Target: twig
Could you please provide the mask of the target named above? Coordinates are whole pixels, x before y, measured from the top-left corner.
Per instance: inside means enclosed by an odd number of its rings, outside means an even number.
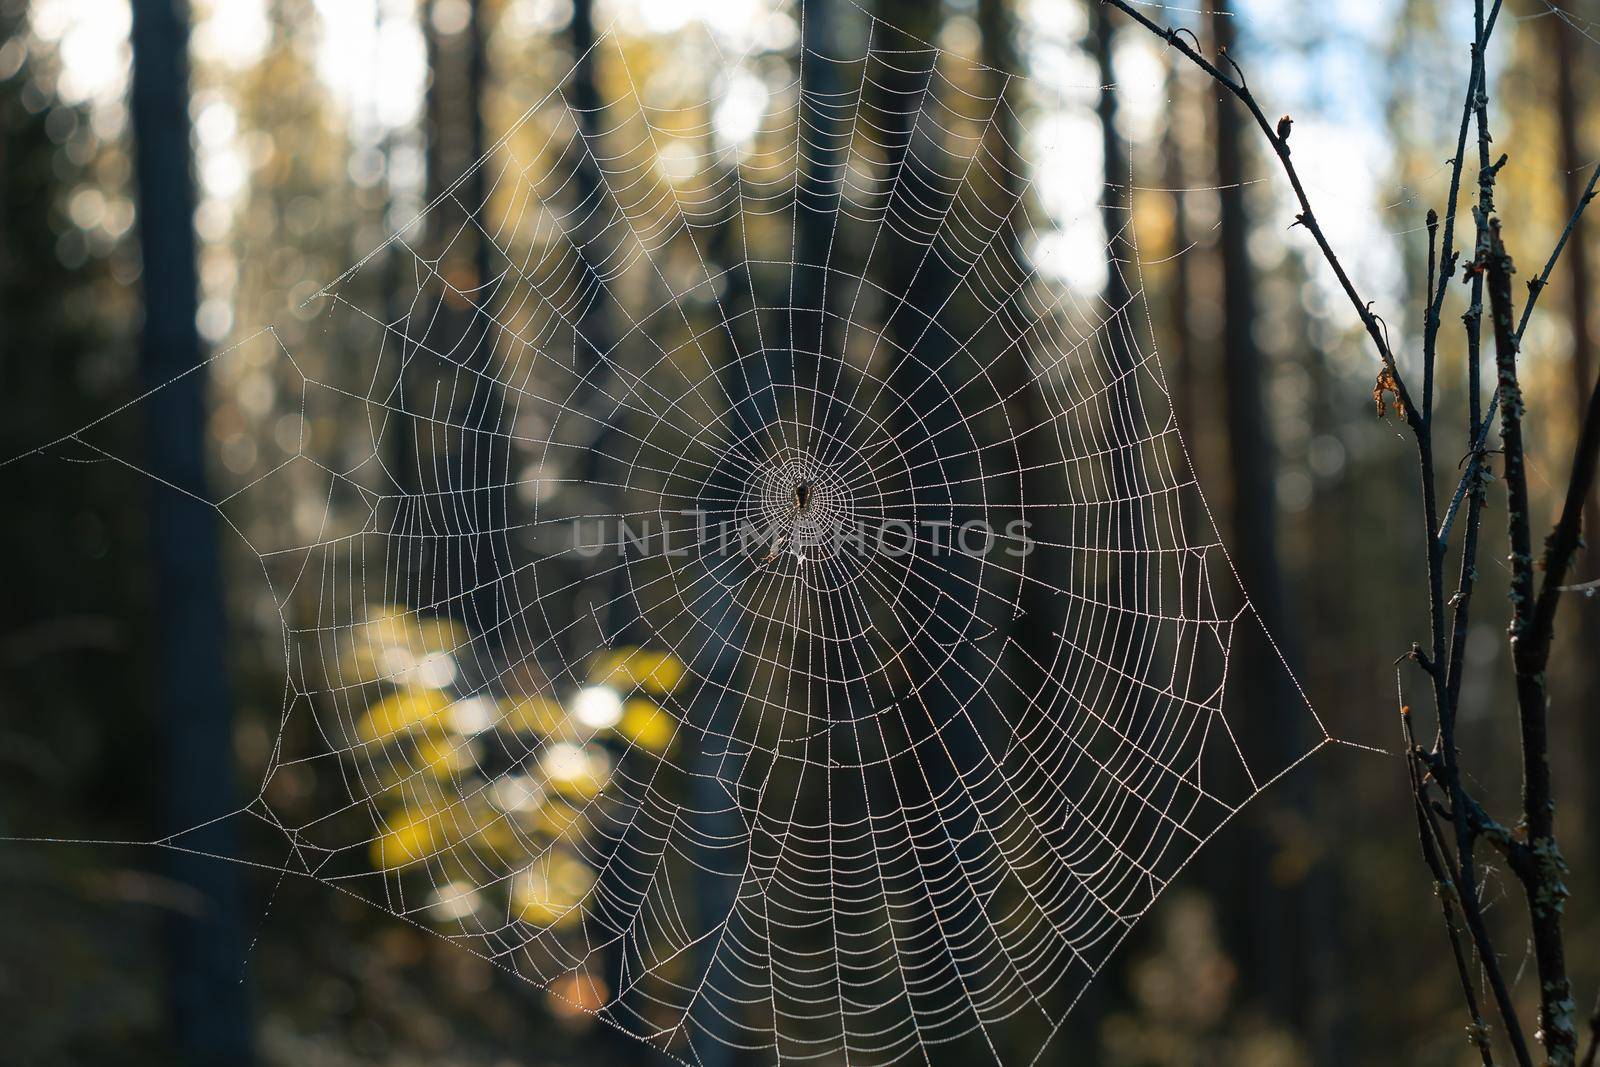
[[[1485,19],[1480,2],[1475,5],[1475,29],[1468,83],[1459,128],[1456,150],[1451,162],[1451,179],[1444,225],[1444,241],[1440,255],[1442,268],[1435,285],[1430,287],[1431,298],[1426,310],[1424,330],[1424,352],[1427,359],[1436,349],[1437,332],[1448,282],[1453,274],[1457,253],[1453,245],[1454,226],[1465,155],[1467,134],[1474,115],[1480,117],[1480,168],[1486,160],[1486,94],[1483,90],[1485,74],[1484,54],[1498,18],[1502,0],[1497,0]]]
[[[1456,900],[1477,953],[1482,971],[1519,1067],[1533,1067],[1533,1062],[1510,990],[1492,943],[1478,898],[1471,852],[1477,837],[1482,836],[1507,855],[1523,846],[1513,838],[1510,832],[1490,818],[1460,784],[1456,773],[1456,781],[1445,785],[1452,802],[1451,818],[1457,822],[1457,833],[1461,836],[1460,822],[1465,819],[1467,829],[1464,837],[1457,836],[1464,844],[1465,852],[1457,854],[1451,870],[1455,872]],[[1469,1010],[1476,1014],[1473,1003],[1469,1002]]]
[[[1591,173],[1583,194],[1574,208],[1564,229],[1538,277],[1529,284],[1529,298],[1520,318],[1515,333],[1516,340],[1520,343],[1532,312],[1581,216],[1590,202],[1597,194],[1597,185],[1600,181],[1600,163]],[[1469,466],[1458,483],[1437,536],[1439,541],[1447,541],[1451,526],[1461,503],[1472,482],[1479,477],[1488,436],[1500,400],[1497,392],[1490,400],[1489,410],[1478,429],[1472,445]]]
[[[1481,477],[1472,483],[1450,622],[1450,650],[1443,688],[1438,697],[1439,753],[1455,819],[1458,867],[1461,881],[1477,905],[1474,845],[1481,834],[1504,851],[1513,846],[1512,836],[1493,822],[1465,789],[1458,764],[1455,727],[1465,663],[1472,596],[1476,582],[1476,563],[1487,485]],[[1474,249],[1483,248],[1500,164],[1490,165],[1485,58],[1488,44],[1500,7],[1498,0],[1486,18],[1483,0],[1475,0],[1471,73],[1463,116],[1463,134],[1468,114],[1476,121],[1479,193],[1473,214],[1475,224]],[[1483,277],[1474,271],[1470,287],[1470,302],[1462,321],[1467,340],[1468,412],[1466,438],[1473,439],[1480,421],[1480,384]],[[1531,1056],[1480,913],[1473,931],[1517,1064],[1529,1065]],[[1428,314],[1434,331],[1429,339],[1435,346],[1444,293],[1456,261],[1452,251],[1448,267],[1437,280]],[[1442,576],[1447,540],[1433,537],[1428,557],[1433,581]],[[1454,162],[1451,215],[1456,211],[1455,191],[1464,162],[1465,146],[1461,139]],[[1436,524],[1436,497],[1425,500],[1426,534],[1431,534]],[[1442,626],[1437,609],[1432,617]],[[1429,351],[1430,367],[1436,347]]]
[[[1358,292],[1320,225],[1289,152],[1286,138],[1278,135],[1276,123],[1270,121],[1241,77],[1231,76],[1202,55],[1175,29],[1162,27],[1124,0],[1101,0],[1110,4],[1177,50],[1233,95],[1245,106],[1275,152],[1288,179],[1300,208],[1295,221],[1311,233],[1321,253],[1356,312],[1379,354],[1383,365],[1390,375],[1393,391],[1408,423],[1415,430],[1421,426],[1422,413],[1412,401],[1377,316]],[[1230,58],[1224,57],[1237,76],[1239,69]]]
[[[1548,659],[1550,641],[1553,635],[1555,612],[1560,595],[1571,587],[1562,584],[1580,543],[1584,502],[1596,481],[1597,458],[1600,454],[1600,380],[1591,395],[1573,457],[1571,473],[1561,515],[1546,542],[1541,566],[1545,576],[1531,621],[1529,655],[1538,657],[1541,663]]]
[[[1578,1045],[1561,931],[1566,867],[1556,842],[1547,720],[1545,677],[1558,590],[1553,590],[1547,573],[1548,613],[1535,603],[1535,567],[1531,544],[1530,504],[1522,432],[1523,404],[1517,369],[1518,342],[1512,324],[1511,259],[1503,247],[1498,220],[1491,220],[1486,271],[1495,341],[1510,543],[1512,618],[1510,632],[1523,753],[1523,818],[1527,837],[1525,850],[1513,856],[1512,868],[1523,884],[1528,901],[1535,959],[1539,976],[1540,1030],[1550,1067],[1573,1067]],[[1577,514],[1594,474],[1594,451],[1600,448],[1600,393],[1597,389],[1580,441],[1568,498],[1582,481]],[[1553,558],[1563,575],[1577,539],[1577,517],[1571,522],[1571,548],[1558,534],[1565,529],[1566,513],[1547,547],[1546,560]]]
[[[1450,875],[1453,866],[1447,859],[1448,853],[1428,805],[1426,780],[1420,770],[1425,757],[1414,736],[1409,709],[1402,702],[1401,715],[1407,748],[1407,762],[1419,832],[1419,840],[1424,859],[1433,876],[1448,939],[1462,992],[1470,1017],[1469,1034],[1477,1048],[1484,1067],[1495,1067],[1487,1023],[1481,1013],[1468,957],[1462,941],[1456,910],[1460,903],[1458,887]]]
[[[1600,578],[1564,585],[1557,587],[1562,593],[1579,592],[1592,596],[1595,591],[1600,590]]]
[[[1600,181],[1600,164],[1596,164],[1583,193],[1573,210],[1564,229],[1538,277],[1528,284],[1529,297],[1518,322],[1516,337],[1520,342],[1538,299],[1546,287],[1551,274],[1575,229],[1586,207],[1596,196],[1597,185]]]

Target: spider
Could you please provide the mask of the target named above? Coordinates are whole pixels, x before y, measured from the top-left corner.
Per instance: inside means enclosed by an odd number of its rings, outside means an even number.
[[[814,486],[809,482],[801,482],[795,488],[792,497],[797,516],[808,514],[814,501]],[[792,527],[780,531],[775,537],[761,563],[764,567],[775,563],[792,540],[793,532]]]

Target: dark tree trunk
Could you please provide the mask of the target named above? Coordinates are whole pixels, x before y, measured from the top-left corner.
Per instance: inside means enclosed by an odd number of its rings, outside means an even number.
[[[489,78],[489,27],[485,17],[483,0],[471,0],[467,48],[466,106],[468,115],[468,165],[473,167],[467,185],[466,199],[472,210],[485,210],[488,193],[487,173],[489,168],[484,158],[487,148],[486,123],[484,115]],[[486,284],[490,274],[490,239],[480,232],[475,243],[475,272],[478,285]]]
[[[1129,297],[1127,275],[1133,268],[1133,248],[1126,235],[1130,226],[1129,161],[1128,146],[1117,129],[1117,94],[1112,54],[1114,32],[1110,9],[1103,3],[1091,3],[1091,38],[1100,84],[1096,109],[1102,140],[1105,185],[1101,205],[1102,218],[1107,240],[1108,276],[1103,298],[1111,311],[1127,305]],[[1131,356],[1125,345],[1116,345],[1114,357],[1126,362]]]
[[[421,16],[431,77],[425,103],[427,134],[427,196],[433,208],[426,240],[435,249],[448,242],[453,248],[437,265],[443,277],[432,283],[443,306],[413,316],[410,333],[424,350],[446,355],[417,370],[436,380],[407,382],[419,408],[412,416],[429,415],[427,398],[437,381],[454,404],[443,423],[414,418],[413,432],[426,469],[420,473],[420,494],[406,503],[413,510],[401,526],[412,533],[436,533],[438,561],[418,557],[418,604],[456,616],[476,637],[475,675],[465,680],[472,687],[490,683],[512,620],[509,553],[511,460],[504,393],[496,378],[496,352],[503,339],[494,319],[498,287],[489,283],[505,260],[489,235],[497,230],[487,202],[498,163],[483,158],[488,146],[483,113],[490,78],[487,10],[482,0],[473,0],[463,32],[442,37],[433,22],[434,3],[426,3]]]
[[[969,142],[951,136],[950,123],[997,138],[993,124],[1005,110],[986,97],[965,97],[950,85],[970,77],[958,55],[933,51],[944,7],[915,0],[878,0],[863,113],[867,137],[882,149],[886,218],[863,272],[880,305],[881,337],[872,344],[871,371],[886,383],[879,396],[883,434],[913,471],[918,522],[943,521],[957,526],[990,513],[981,507],[989,488],[978,475],[993,476],[997,492],[1016,456],[999,438],[999,427],[966,423],[980,393],[971,387],[988,361],[964,341],[987,322],[991,310],[971,279],[974,268],[952,252],[972,208],[960,205],[993,178],[994,162],[959,158]],[[936,526],[919,527],[913,609],[928,627],[915,656],[904,656],[905,688],[892,694],[900,708],[892,739],[884,742],[887,771],[863,785],[868,810],[879,814],[946,795],[938,843],[963,870],[972,869],[997,832],[997,816],[966,783],[994,773],[1010,739],[1002,736],[1009,695],[984,685],[1003,649],[1011,611],[973,592],[998,578],[980,573],[967,555],[941,546]],[[984,902],[964,874],[956,884],[960,895],[915,920],[957,930],[983,921]],[[990,960],[950,958],[952,969],[969,989],[999,979],[1014,963],[1004,953]],[[947,1051],[951,1059],[985,1055],[975,1036]],[[916,758],[929,736],[938,736],[938,759]],[[985,205],[1003,213],[1003,188]],[[981,13],[992,26],[1003,21],[991,10]],[[1004,48],[1003,29],[989,43]],[[1003,355],[1021,362],[1024,354],[1013,351]]]
[[[1256,315],[1253,274],[1248,249],[1250,222],[1245,197],[1241,139],[1241,113],[1233,98],[1219,92],[1216,121],[1217,180],[1220,187],[1220,245],[1224,293],[1222,346],[1225,410],[1233,491],[1230,509],[1235,561],[1248,594],[1266,625],[1275,628],[1283,619],[1283,590],[1276,543],[1275,455],[1263,381],[1268,369],[1254,338]],[[1218,50],[1233,51],[1233,21],[1226,0],[1211,3],[1213,32]]]
[[[496,322],[498,285],[491,286],[491,276],[503,268],[504,258],[490,237],[498,228],[488,202],[493,161],[485,158],[487,147],[485,112],[490,76],[488,50],[489,29],[483,0],[471,0],[466,46],[465,105],[468,134],[463,168],[468,170],[461,197],[478,221],[473,233],[473,303],[477,306],[467,327],[471,346],[466,364],[468,398],[461,433],[458,488],[470,492],[472,535],[462,608],[483,638],[486,649],[498,651],[505,642],[515,600],[507,587],[513,580],[514,564],[510,558],[511,449],[505,395],[498,382],[495,355],[503,337]]]
[[[1147,621],[1157,602],[1147,559],[1143,554],[1149,543],[1145,499],[1150,490],[1144,439],[1155,436],[1160,428],[1149,425],[1141,390],[1146,375],[1134,337],[1129,276],[1136,272],[1137,249],[1132,238],[1130,148],[1117,129],[1117,94],[1113,55],[1113,25],[1109,7],[1099,2],[1091,4],[1091,44],[1101,85],[1096,108],[1102,141],[1104,185],[1100,213],[1106,240],[1106,283],[1101,293],[1105,356],[1117,380],[1107,394],[1108,421],[1114,429],[1108,442],[1109,479],[1116,495],[1112,549],[1117,550],[1116,589],[1108,594],[1107,605],[1116,614],[1113,646],[1103,651],[1110,662],[1121,663],[1131,677],[1145,676],[1156,637]],[[1148,692],[1142,690],[1127,699],[1148,706]]]
[[[1011,221],[996,246],[999,276],[1020,280],[1030,266],[1021,238],[1028,230],[1027,165],[1018,153],[1024,134],[1016,116],[1022,105],[1015,99],[1019,83],[1010,80],[1021,68],[1014,40],[1015,28],[1008,0],[978,0],[977,16],[981,37],[980,61],[990,70],[986,93],[1010,98],[998,108],[989,132],[989,148],[1001,197],[995,210],[1011,205]],[[1049,426],[1054,417],[1020,345],[991,371],[1008,403],[1009,421],[1017,436],[1021,468],[1022,518],[1029,522],[1029,536],[1041,542],[1064,543],[1068,536],[1060,527],[1058,509],[1041,506],[1062,499],[1061,453],[1051,449],[1058,439]],[[1051,576],[1034,573],[1024,560],[1017,590],[1018,617],[1011,622],[1010,635],[1016,651],[1007,667],[1011,676],[1028,677],[1031,664],[1050,664],[1063,620],[1062,600],[1049,586]],[[996,316],[1019,332],[1029,318],[1025,285]]]
[[[141,356],[146,384],[159,389],[149,398],[149,473],[160,482],[151,501],[158,715],[166,760],[163,816],[169,833],[197,827],[236,809],[224,607],[215,509],[207,502],[205,455],[207,378],[196,328],[197,281],[187,79],[187,5],[180,0],[135,0],[132,10],[132,117],[134,130],[145,311]],[[167,871],[175,881],[193,890],[199,903],[192,913],[173,913],[168,922],[174,1025],[181,1059],[191,1064],[245,1064],[251,1060],[250,1021],[242,974],[241,893],[233,865],[196,854],[233,855],[232,827],[225,819],[184,834],[181,844],[194,852],[170,852]]]
[[[573,331],[573,366],[597,366],[605,355],[615,358],[619,338],[616,324],[628,319],[596,272],[608,249],[596,246],[620,206],[605,203],[613,198],[595,157],[603,153],[599,56],[592,0],[574,0],[567,43],[574,64],[565,89],[577,135],[568,157],[577,216],[585,222],[569,236],[583,254],[581,290],[592,295],[579,313]],[[623,990],[607,1011],[631,1033],[648,1032],[654,1025],[647,996],[625,988],[627,952],[615,946],[607,950],[604,966],[613,989]],[[718,787],[713,742],[707,735],[687,738],[693,775],[687,803],[700,812],[713,812],[727,803],[727,795]],[[703,932],[733,909],[734,901],[730,880],[696,867],[690,878],[695,912]],[[683,1032],[689,1037],[688,1056],[704,1067],[731,1067],[737,1060],[735,1052],[702,1032],[718,1023],[702,998]],[[659,1063],[677,1062],[654,1043],[642,1050],[636,1038],[607,1027],[604,1039],[624,1062]],[[650,639],[636,625],[609,608],[603,614],[600,637],[624,644]],[[598,425],[583,474],[587,479],[598,477],[612,445],[613,427],[607,421]],[[600,581],[602,603],[627,605],[626,569],[618,567]],[[740,829],[730,814],[696,815],[696,831],[731,837]],[[703,690],[721,693],[732,673],[726,657],[713,665],[701,683]],[[712,936],[691,957],[696,978],[717,964],[710,951],[719,941]],[[615,854],[598,864],[602,880],[617,877],[618,855],[626,863],[627,841],[619,842]],[[574,406],[580,408],[605,381],[598,368],[588,375]],[[621,514],[629,505],[615,499],[609,505]],[[710,698],[702,714],[713,714]]]
[[[1268,404],[1268,366],[1253,336],[1257,315],[1248,245],[1250,222],[1245,195],[1242,144],[1245,113],[1231,95],[1217,91],[1215,142],[1220,205],[1219,237],[1224,297],[1220,365],[1231,499],[1228,509],[1231,557],[1263,630],[1283,643],[1287,626],[1285,589],[1277,548],[1276,456]],[[1301,960],[1306,930],[1296,907],[1298,887],[1273,884],[1273,859],[1283,843],[1258,811],[1232,834],[1244,862],[1227,864],[1235,882],[1223,885],[1222,915],[1252,992],[1279,1020],[1294,1020],[1303,1016],[1308,978]],[[1284,767],[1302,752],[1306,742],[1299,734],[1301,700],[1271,645],[1242,618],[1234,636],[1226,698],[1231,719],[1259,738],[1256,772]],[[1235,51],[1235,23],[1228,0],[1208,2],[1214,47],[1219,51]]]
[[[1575,207],[1582,192],[1585,173],[1593,162],[1582,154],[1579,139],[1584,116],[1579,101],[1580,62],[1574,53],[1576,28],[1562,18],[1552,17],[1544,20],[1550,29],[1556,61],[1557,125],[1560,144],[1563,204]],[[1595,375],[1594,338],[1592,322],[1592,280],[1587,233],[1587,212],[1578,216],[1565,251],[1565,268],[1570,279],[1568,312],[1572,343],[1571,363],[1575,427],[1582,424]],[[1575,657],[1580,706],[1593,706],[1600,697],[1600,658],[1593,651],[1600,648],[1600,615],[1593,600],[1573,596],[1575,648],[1588,651]],[[1600,494],[1591,493],[1585,502],[1582,526],[1586,542],[1573,570],[1579,581],[1600,578]],[[1600,843],[1600,782],[1591,777],[1587,798],[1591,843]],[[1583,716],[1587,756],[1600,755],[1600,716]],[[1570,6],[1565,0],[1558,0],[1557,7]]]
[[[821,304],[829,287],[824,272],[832,256],[839,199],[833,183],[835,158],[826,151],[816,151],[796,163],[801,168],[796,189],[794,258],[791,275],[794,293],[787,325],[790,366],[772,366],[771,374],[787,379],[786,385],[813,380],[817,370],[811,351],[826,352],[829,322]],[[804,44],[800,58],[800,74],[803,96],[800,107],[804,118],[823,130],[834,130],[838,124],[835,115],[812,103],[820,100],[832,105],[840,89],[833,65],[826,57],[834,32],[834,0],[807,1],[802,11]],[[797,412],[790,417],[804,417]]]
[[[435,0],[423,0],[418,16],[424,43],[425,61],[428,73],[427,89],[424,96],[423,121],[425,145],[425,178],[424,201],[430,205],[442,190],[444,182],[444,156],[442,144],[442,133],[445,123],[437,80],[441,65],[442,52],[438,33],[434,22]],[[427,238],[436,237],[436,216],[429,214]]]
[[[575,63],[568,82],[568,93],[574,123],[581,138],[573,145],[569,163],[578,217],[584,220],[583,226],[571,235],[575,244],[586,251],[582,290],[602,294],[588,301],[577,322],[574,339],[573,366],[594,364],[618,342],[612,321],[626,321],[617,312],[614,299],[606,291],[595,269],[604,252],[592,246],[613,216],[602,204],[610,196],[595,158],[600,127],[601,100],[592,0],[574,0],[569,32],[569,48]],[[607,431],[602,427],[594,444],[595,463]]]
[[[1193,271],[1196,252],[1190,248],[1192,240],[1186,190],[1191,183],[1184,157],[1185,148],[1175,126],[1183,109],[1179,102],[1188,94],[1179,69],[1182,57],[1171,55],[1165,83],[1168,97],[1168,119],[1160,147],[1165,161],[1162,184],[1171,191],[1172,233],[1169,249],[1171,276],[1165,308],[1167,339],[1162,361],[1173,377],[1173,405],[1175,418],[1189,455],[1193,476],[1200,482],[1200,394],[1202,376],[1198,361],[1200,346],[1196,345],[1189,311],[1194,298]],[[1195,537],[1205,519],[1197,493],[1184,493],[1181,505],[1186,536]]]

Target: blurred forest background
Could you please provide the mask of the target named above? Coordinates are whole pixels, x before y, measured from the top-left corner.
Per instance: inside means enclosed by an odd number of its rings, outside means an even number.
[[[704,18],[714,38],[767,59],[743,75],[782,81],[795,41],[767,28],[765,3],[682,0],[410,0],[198,0],[190,10],[188,112],[193,124],[194,337],[185,322],[146,323],[130,42],[135,26],[126,0],[0,0],[0,455],[10,459],[139,396],[141,327],[170,331],[172,371],[270,321],[291,335],[306,324],[292,310],[411,217],[571,65],[596,30],[615,20],[637,66],[707,78],[686,28]],[[1258,605],[1332,735],[1394,752],[1399,747],[1393,664],[1427,624],[1414,460],[1398,424],[1373,413],[1374,357],[1293,215],[1276,165],[1209,84],[1148,34],[1084,0],[862,0],[880,18],[970,59],[1068,87],[1052,120],[1072,144],[1037,178],[1041,201],[1122,186],[1105,150],[1132,153],[1135,216],[1163,366],[1208,503]],[[281,838],[238,845],[267,869],[237,868],[239,902],[219,915],[196,903],[213,863],[186,881],[149,850],[7,843],[0,847],[0,1059],[24,1064],[163,1063],[198,1041],[224,1063],[482,1065],[639,1063],[646,1050],[476,957],[305,879],[279,877]],[[1138,927],[1047,1052],[1047,1062],[1123,1067],[1473,1062],[1400,759],[1335,747],[1301,766],[1219,835]],[[151,484],[114,463],[47,461],[3,468],[3,558],[11,560],[0,630],[0,835],[144,840],[187,824],[218,794],[253,792],[278,730],[282,699],[281,634],[256,555],[222,538],[226,625],[202,626],[178,652],[152,601],[152,574],[190,558],[152,542]],[[1295,116],[1294,154],[1332,238],[1404,353],[1416,348],[1428,207],[1441,207],[1471,38],[1471,5],[1457,0],[1375,0],[1358,4],[1207,0],[1204,10],[1161,13],[1235,55],[1266,107]],[[1600,145],[1600,3],[1510,0],[1489,60],[1495,148],[1509,153],[1498,196],[1511,251],[1528,273],[1548,255]],[[1600,599],[1576,596],[1561,608],[1555,673],[1559,822],[1573,872],[1568,943],[1582,1010],[1600,975],[1600,667]],[[1581,227],[1525,342],[1535,511],[1552,514],[1596,362],[1592,259],[1599,222]],[[299,399],[272,376],[276,357],[246,350],[212,364],[197,445],[217,483],[235,484],[304,435]],[[1515,726],[1505,685],[1503,526],[1491,518],[1461,724],[1463,760],[1484,796],[1509,804],[1516,798]],[[186,679],[187,696],[231,703],[215,780],[174,772],[205,746],[157,714],[167,663]],[[1105,232],[1064,236],[1078,287],[1106,286]],[[294,485],[226,514],[243,528],[295,523]],[[138,418],[107,424],[107,450],[137,458],[155,446]],[[1534,979],[1519,934],[1501,939],[1518,997],[1532,1004]],[[1443,403],[1461,406],[1463,344],[1446,327]],[[1522,907],[1510,878],[1486,875],[1490,921]],[[184,287],[184,241],[162,238],[163,285]],[[151,50],[183,48],[175,20],[142,26]],[[171,932],[201,910],[208,915],[200,945]],[[206,649],[227,633],[226,672],[206,670]],[[585,76],[603,88],[623,76],[602,57]],[[146,172],[165,188],[182,189],[180,166]],[[157,515],[172,531],[196,520],[180,508]],[[718,117],[721,136],[740,137],[738,113]],[[1575,580],[1600,578],[1592,551]]]

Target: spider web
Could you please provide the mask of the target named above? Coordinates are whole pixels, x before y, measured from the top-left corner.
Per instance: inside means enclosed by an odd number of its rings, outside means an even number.
[[[801,7],[792,63],[725,57],[728,71],[765,79],[759,124],[741,144],[722,137],[716,117],[734,92],[693,100],[612,28],[584,56],[607,71],[601,101],[585,101],[570,72],[413,222],[322,290],[295,317],[216,356],[212,372],[229,381],[262,374],[300,400],[295,422],[252,443],[244,474],[213,503],[259,558],[282,632],[288,684],[271,760],[245,813],[283,832],[291,851],[281,870],[314,878],[422,925],[681,1060],[706,1064],[748,1049],[759,1059],[897,1063],[948,1045],[1001,1063],[1034,1060],[1121,939],[1211,833],[1306,752],[1274,748],[1282,723],[1231,722],[1224,699],[1240,643],[1256,642],[1283,671],[1219,543],[1179,437],[1144,302],[1130,196],[1107,196],[1104,285],[1089,293],[1048,270],[1051,226],[1033,204],[1029,134],[1040,91],[858,12],[866,31],[852,47],[820,38]],[[1302,723],[1309,751],[1331,740],[1303,698],[1277,712]]]

